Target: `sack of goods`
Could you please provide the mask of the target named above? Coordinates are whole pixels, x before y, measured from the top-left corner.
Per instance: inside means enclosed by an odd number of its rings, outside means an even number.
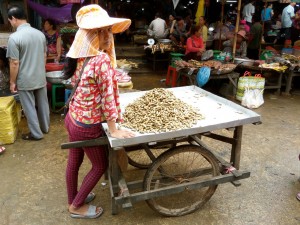
[[[237,91],[236,95],[236,99],[242,102],[242,105],[247,107],[248,108],[257,108],[263,104],[264,102],[263,97],[263,93],[265,85],[265,78],[261,77],[260,73],[255,75],[256,76],[251,76],[250,72],[246,71],[243,76],[239,78]]]
[[[13,144],[16,139],[18,131],[18,125],[21,119],[21,109],[20,104],[16,103],[13,96],[10,96],[6,97],[0,97],[0,128],[1,126],[0,133],[0,145],[5,144]]]

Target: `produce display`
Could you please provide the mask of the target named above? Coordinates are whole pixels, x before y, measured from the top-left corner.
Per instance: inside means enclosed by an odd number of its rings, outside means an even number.
[[[178,68],[200,68],[206,66],[206,67],[210,67],[213,71],[213,74],[215,71],[220,74],[223,73],[228,73],[232,71],[236,68],[236,64],[230,63],[223,63],[219,61],[213,60],[204,61],[190,60],[187,62],[183,60],[177,60],[176,59],[175,64]]]
[[[126,69],[130,70],[130,69],[134,68],[138,68],[138,63],[133,62],[125,59],[120,59],[116,61],[117,63],[117,68]]]
[[[156,133],[172,131],[190,128],[200,120],[205,118],[202,115],[198,113],[196,109],[179,99],[170,91],[160,88],[156,88],[152,90],[147,92],[146,94],[127,106],[123,115],[124,117],[124,123],[120,125],[142,133]]]

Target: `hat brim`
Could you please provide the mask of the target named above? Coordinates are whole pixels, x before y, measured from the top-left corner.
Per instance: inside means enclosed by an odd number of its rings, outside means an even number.
[[[120,33],[128,29],[131,24],[131,20],[130,19],[122,18],[118,18],[110,17],[104,20],[103,21],[103,17],[94,17],[90,18],[86,17],[77,25],[81,28],[84,29],[98,29],[103,27],[112,26],[112,33],[117,34],[115,33]]]

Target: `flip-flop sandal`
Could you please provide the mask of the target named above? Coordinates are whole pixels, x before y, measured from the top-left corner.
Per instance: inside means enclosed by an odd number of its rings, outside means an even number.
[[[97,207],[92,205],[89,205],[88,212],[84,215],[77,214],[73,213],[70,214],[71,218],[84,219],[93,219],[97,218],[101,216],[103,212],[103,209],[100,207],[99,206],[100,210],[98,213],[96,213],[97,209]]]
[[[296,197],[300,202],[300,191],[296,196]]]
[[[37,138],[33,137],[31,133],[26,133],[28,134],[22,134],[22,139],[25,140],[30,140],[37,141],[43,139],[41,138]]]
[[[90,192],[86,198],[84,202],[86,204],[87,204],[94,200],[96,195],[95,193],[91,192]]]

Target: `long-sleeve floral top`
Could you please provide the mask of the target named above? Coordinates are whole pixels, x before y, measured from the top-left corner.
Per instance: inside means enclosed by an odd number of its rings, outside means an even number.
[[[69,112],[76,121],[86,124],[96,124],[106,120],[111,121],[122,121],[119,97],[118,87],[114,69],[111,66],[109,56],[105,53],[101,53],[100,55],[92,57],[86,65],[75,93],[69,107]],[[78,78],[85,59],[83,58],[78,59],[77,67],[74,78]]]

